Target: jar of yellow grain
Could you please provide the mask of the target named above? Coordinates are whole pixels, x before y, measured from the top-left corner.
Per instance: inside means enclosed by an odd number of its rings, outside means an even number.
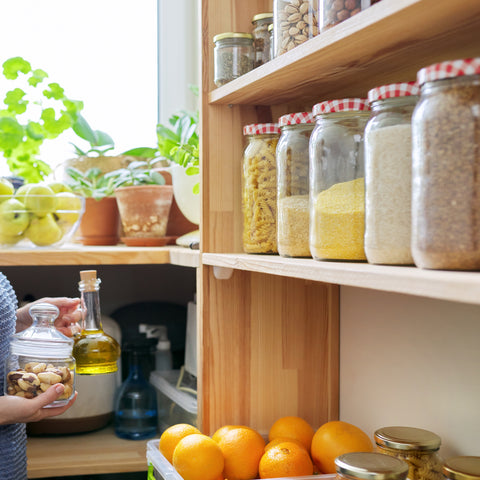
[[[276,149],[280,132],[278,124],[270,123],[246,125],[243,130],[247,140],[243,158],[242,187],[243,235],[243,248],[246,253],[277,253],[277,182]]]
[[[313,113],[317,122],[310,138],[309,148],[310,170],[309,206],[310,214],[310,227],[309,242],[311,255],[317,260],[351,260],[362,261],[366,260],[364,245],[365,190],[364,185],[364,130],[370,114],[367,100],[362,98],[349,98],[322,102],[314,106]]]
[[[309,155],[308,151],[310,135],[314,127],[313,116],[311,112],[298,112],[280,117],[278,122],[280,127],[281,133],[276,152],[278,173],[277,172],[278,184],[278,223],[277,232],[278,252],[281,256],[290,257],[310,257],[309,242],[309,213],[308,208],[309,170]]]

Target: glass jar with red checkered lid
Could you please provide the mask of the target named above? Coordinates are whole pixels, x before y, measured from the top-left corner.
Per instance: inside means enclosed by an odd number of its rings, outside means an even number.
[[[278,223],[277,230],[278,253],[282,256],[289,257],[310,257],[309,243],[308,239],[309,231],[309,214],[308,205],[309,199],[308,195],[309,189],[309,140],[315,124],[313,114],[309,112],[297,112],[280,117],[278,121],[281,133],[276,152],[277,158]]]
[[[365,252],[369,262],[377,264],[414,264],[411,252],[411,176],[412,154],[412,134],[411,119],[414,108],[418,100],[419,88],[415,81],[380,86],[368,91],[368,98],[371,109],[371,115],[365,130]]]
[[[278,124],[272,123],[263,123],[259,124],[252,124],[244,126],[243,132],[247,139],[247,144],[244,151],[242,170],[242,201],[243,223],[243,248],[246,253],[277,253],[277,180],[276,149],[280,132]]]
[[[329,259],[334,260],[366,260],[364,249],[364,130],[370,115],[368,100],[361,98],[347,98],[322,102],[313,106],[313,113],[316,119],[316,125],[312,133],[309,146],[310,168],[309,208],[310,212],[310,229],[309,240],[311,255],[317,260]]]
[[[416,76],[421,89],[420,99],[414,111],[412,122],[413,144],[412,190],[412,252],[415,263],[419,268],[466,270],[480,270],[480,58],[471,58],[438,63],[421,69]]]

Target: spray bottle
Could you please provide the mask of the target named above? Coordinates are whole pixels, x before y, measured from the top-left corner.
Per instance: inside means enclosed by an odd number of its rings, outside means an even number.
[[[155,370],[159,371],[172,370],[173,366],[172,361],[171,344],[168,338],[167,327],[164,325],[156,325],[140,324],[139,329],[140,333],[144,333],[147,338],[157,338],[158,342],[156,347],[155,358]]]

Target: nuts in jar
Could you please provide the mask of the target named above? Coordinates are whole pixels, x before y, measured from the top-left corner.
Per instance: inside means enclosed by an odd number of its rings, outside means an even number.
[[[252,32],[254,41],[254,47],[255,57],[254,66],[257,67],[266,63],[271,59],[270,33],[269,28],[273,21],[273,13],[262,13],[254,16],[252,20],[253,28]]]
[[[358,13],[362,10],[362,0],[320,0],[320,30],[323,31],[340,23]]]

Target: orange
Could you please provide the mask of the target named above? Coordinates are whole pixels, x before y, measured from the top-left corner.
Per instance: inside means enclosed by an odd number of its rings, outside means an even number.
[[[234,428],[237,428],[243,426],[241,425],[224,425],[215,431],[213,435],[211,437],[214,441],[218,442],[223,436],[225,433]],[[250,427],[246,427],[244,428],[248,428]]]
[[[186,436],[180,440],[175,448],[173,455],[173,466],[179,474],[184,480],[218,480],[221,476],[224,466],[224,460],[222,452],[218,444],[207,435],[194,433]]]
[[[223,454],[225,460],[225,464],[223,473],[225,478],[229,480],[248,480],[257,478],[259,461],[264,452],[265,442],[263,438],[258,432],[251,428],[243,426],[233,427],[234,428],[226,429],[218,440],[218,444]]]
[[[269,441],[279,437],[294,439],[300,442],[304,445],[308,452],[310,452],[311,442],[315,432],[311,425],[305,420],[297,416],[286,416],[280,418],[274,422],[269,431]]]
[[[278,437],[272,440],[266,445],[264,450],[265,452],[272,447],[284,442],[289,441],[287,442],[292,442],[302,447],[303,448],[305,448],[303,444],[297,440],[285,437]]]
[[[336,457],[342,454],[352,452],[369,452],[373,451],[373,444],[368,435],[359,428],[354,425],[341,421],[331,421],[322,425],[315,433],[312,441],[311,450],[312,457],[317,467],[321,473],[327,474],[336,472],[334,461]]]
[[[159,445],[159,450],[170,463],[172,463],[173,455],[174,450],[180,440],[188,435],[196,433],[197,434],[201,433],[197,428],[192,425],[188,424],[181,423],[172,426],[166,429],[162,434],[160,438]]]
[[[307,476],[313,474],[313,464],[309,454],[305,448],[292,441],[286,441],[273,446],[265,452],[260,461],[259,466],[260,479],[271,478],[291,477],[300,476]]]

